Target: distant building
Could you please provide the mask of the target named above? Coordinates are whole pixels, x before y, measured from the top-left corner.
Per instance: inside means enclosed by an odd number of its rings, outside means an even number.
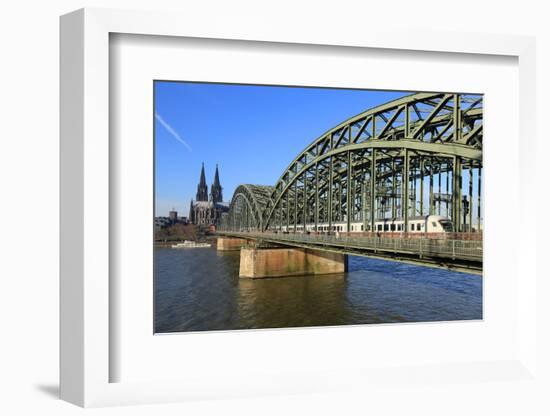
[[[222,187],[220,182],[218,166],[216,164],[216,169],[213,183],[211,187],[210,197],[208,194],[208,187],[207,187],[203,163],[201,171],[199,183],[197,187],[196,200],[190,202],[189,219],[192,224],[198,225],[215,226],[219,224],[222,214],[229,211],[229,203],[223,201]]]
[[[171,222],[169,217],[155,217],[155,231],[158,231],[162,229],[171,225]]]
[[[174,209],[169,212],[169,217],[162,216],[164,217],[155,217],[155,231],[159,231],[164,228],[177,224],[182,224],[187,225],[189,222],[187,217],[179,217],[177,212]]]
[[[178,215],[177,211],[173,210],[169,212],[169,219],[174,223],[178,222]]]

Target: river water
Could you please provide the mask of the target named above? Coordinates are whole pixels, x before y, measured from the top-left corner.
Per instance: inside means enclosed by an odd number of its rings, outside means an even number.
[[[347,273],[332,275],[302,276],[266,279],[238,279],[239,252],[218,252],[213,248],[182,249],[156,248],[155,299],[155,333],[264,328],[384,323],[469,320],[482,318],[482,280],[480,276],[388,261],[351,256]]]

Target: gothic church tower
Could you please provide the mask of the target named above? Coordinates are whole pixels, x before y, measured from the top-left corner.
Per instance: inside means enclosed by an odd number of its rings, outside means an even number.
[[[211,187],[211,189],[210,200],[214,203],[218,203],[223,201],[222,189],[219,178],[218,165],[216,165],[216,168],[214,181]]]
[[[204,167],[204,163],[203,161],[202,166],[200,178],[200,182],[197,187],[196,201],[208,201],[208,190],[205,177]]]

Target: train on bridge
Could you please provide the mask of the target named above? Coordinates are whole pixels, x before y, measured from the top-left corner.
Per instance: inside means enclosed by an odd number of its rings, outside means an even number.
[[[349,231],[347,222],[321,223],[317,224],[317,230],[314,224],[306,224],[305,229],[306,232],[333,232],[356,233],[366,232],[389,233],[397,232],[398,233],[406,232],[413,233],[452,233],[453,229],[452,222],[448,217],[436,215],[427,215],[408,218],[408,230],[405,230],[405,221],[401,218],[395,218],[381,219],[374,222],[374,230],[371,230],[371,226],[362,222],[351,222]],[[282,225],[279,231],[286,232],[304,232],[304,225],[297,225],[295,230],[294,225]]]

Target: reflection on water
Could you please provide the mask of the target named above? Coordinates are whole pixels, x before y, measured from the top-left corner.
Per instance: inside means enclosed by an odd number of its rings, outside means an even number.
[[[155,297],[155,314],[156,332],[170,332],[333,325],[482,319],[482,280],[479,276],[360,257],[349,257],[349,272],[343,274],[263,279],[238,279],[239,252],[218,252],[214,249],[182,249],[156,248]]]

